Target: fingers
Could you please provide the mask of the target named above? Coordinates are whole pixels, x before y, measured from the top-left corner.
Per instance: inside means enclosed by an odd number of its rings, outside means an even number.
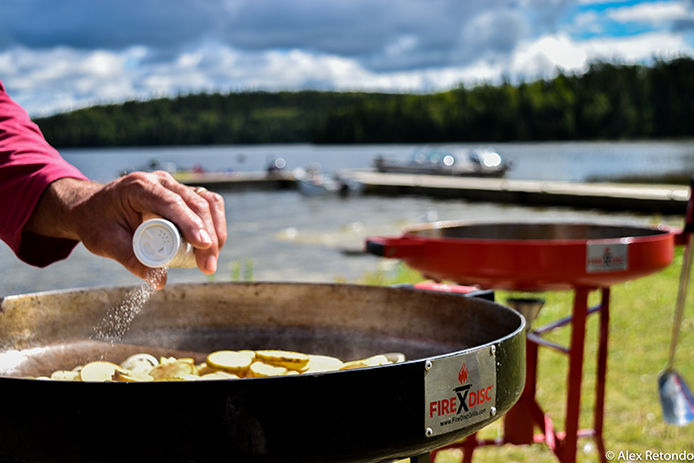
[[[227,238],[227,228],[225,212],[225,205],[222,196],[217,193],[208,190],[202,187],[193,188],[193,191],[207,201],[218,243],[219,248],[221,249],[225,243]]]
[[[194,214],[202,220],[204,226],[197,236],[193,235],[189,238],[185,230],[181,228],[182,235],[196,248],[196,262],[201,271],[210,274],[216,271],[219,252],[226,239],[226,222],[223,197],[201,187],[195,188],[188,187],[177,182],[172,178],[164,176],[162,180],[162,184],[179,195]],[[209,243],[203,238],[209,237]]]
[[[224,213],[224,205],[223,200],[220,195],[209,191],[201,187],[193,188],[193,193],[203,199],[206,204],[206,208],[203,212],[206,225],[209,229],[213,230],[212,239],[213,243],[210,247],[196,250],[196,261],[199,268],[206,273],[213,273],[216,271],[218,254],[226,239],[226,221]]]

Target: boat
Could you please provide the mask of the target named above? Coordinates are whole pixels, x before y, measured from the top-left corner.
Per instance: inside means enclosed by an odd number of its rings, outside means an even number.
[[[433,148],[431,149],[420,149],[415,152],[410,160],[405,162],[389,159],[379,154],[374,160],[374,166],[379,172],[392,173],[443,175],[481,177],[503,177],[512,165],[503,159],[497,151],[486,148],[464,149]]]
[[[322,173],[317,165],[312,165],[305,168],[296,168],[293,172],[294,178],[296,179],[297,189],[302,195],[312,197],[336,194],[344,197],[361,192],[361,184],[348,179],[344,179],[338,175],[328,176]]]

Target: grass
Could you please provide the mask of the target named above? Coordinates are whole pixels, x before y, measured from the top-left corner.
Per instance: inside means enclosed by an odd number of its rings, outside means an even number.
[[[678,247],[672,265],[655,274],[611,287],[607,383],[604,432],[606,449],[618,455],[621,450],[640,454],[646,459],[645,451],[674,453],[687,452],[694,453],[694,424],[682,427],[667,425],[662,419],[657,387],[657,376],[667,362],[682,255]],[[539,355],[537,397],[544,410],[550,413],[557,429],[563,429],[568,362],[566,356],[541,347]],[[479,448],[475,452],[474,460],[488,463],[529,462],[535,463],[557,462],[554,455],[543,443],[529,446],[508,446]],[[597,340],[597,314],[588,318],[580,424],[582,428],[591,428],[594,398]],[[694,304],[692,295],[688,298],[678,346],[675,367],[690,385],[694,387]],[[574,295],[570,290],[532,294],[545,298],[547,302],[533,326],[540,326],[570,314]],[[392,268],[366,275],[362,283],[382,285],[423,281],[423,276],[399,264]],[[592,439],[579,439],[578,463],[600,461]],[[463,457],[457,450],[438,453],[436,463],[459,463]],[[567,345],[570,334],[570,325],[552,333],[546,338]],[[501,437],[501,425],[497,421],[481,431],[480,436],[486,438]],[[520,295],[506,291],[496,291],[496,300],[502,304],[510,296]],[[591,292],[591,306],[598,303],[599,291]]]

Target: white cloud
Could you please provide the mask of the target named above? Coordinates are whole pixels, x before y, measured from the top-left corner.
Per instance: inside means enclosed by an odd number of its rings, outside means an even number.
[[[610,8],[605,11],[606,15],[611,19],[620,23],[635,22],[654,24],[665,24],[675,20],[692,17],[687,5],[683,2],[659,1],[661,2],[643,3],[625,7],[614,8]]]
[[[694,50],[682,35],[665,32],[655,32],[632,37],[606,38],[588,40],[580,45],[592,59],[617,60],[632,63],[649,62],[653,57],[664,58],[674,58],[680,56],[694,54]]]
[[[678,35],[664,32],[659,32],[630,37],[608,38],[597,38],[581,41],[576,41],[563,34],[543,36],[533,41],[521,43],[512,54],[508,71],[512,74],[529,78],[553,76],[558,69],[567,72],[585,72],[590,61],[601,60],[631,63],[647,63],[655,57],[662,58],[671,58],[684,55],[692,55],[694,51],[684,38]]]
[[[593,34],[601,34],[605,31],[601,21],[600,15],[593,11],[583,13],[579,14],[574,18],[574,22],[571,26],[571,31],[582,34],[588,33]]]
[[[358,59],[330,54],[320,54],[298,49],[284,51],[270,50],[256,52],[242,51],[216,43],[207,43],[167,59],[154,60],[150,50],[143,47],[133,47],[120,51],[79,51],[62,47],[40,50],[16,48],[0,52],[0,78],[12,96],[34,116],[96,104],[177,94],[183,92],[222,91],[237,91],[250,89],[289,90],[304,88],[381,91],[405,91],[414,92],[444,90],[460,84],[473,85],[482,82],[499,82],[503,76],[527,79],[551,77],[559,70],[566,72],[582,72],[590,61],[599,59],[633,63],[647,63],[654,57],[693,56],[694,51],[682,36],[664,32],[628,37],[575,40],[565,33],[550,34],[519,43],[506,58],[482,54],[475,60],[463,65],[394,71],[377,71],[364,66]],[[400,46],[407,46],[409,40],[403,39]]]
[[[565,34],[543,36],[534,41],[521,43],[514,52],[510,60],[509,71],[514,75],[524,76],[529,78],[549,76],[555,73],[557,69],[577,71],[584,69],[588,58],[586,51],[577,43],[573,41]]]

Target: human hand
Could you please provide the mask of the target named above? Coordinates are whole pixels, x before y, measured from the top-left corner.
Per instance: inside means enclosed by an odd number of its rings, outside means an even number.
[[[219,194],[203,189],[196,189],[180,184],[168,172],[158,171],[149,173],[135,172],[124,176],[103,185],[71,178],[63,178],[52,183],[42,197],[26,228],[33,233],[79,240],[94,254],[114,259],[140,278],[150,280],[153,273],[151,268],[145,266],[137,260],[132,249],[132,238],[135,230],[142,221],[152,216],[164,217],[175,223],[183,236],[195,249],[197,267],[208,275],[216,271],[219,252],[227,238],[225,211],[223,198]],[[160,280],[149,283],[159,288],[164,286],[166,279],[165,275]]]

